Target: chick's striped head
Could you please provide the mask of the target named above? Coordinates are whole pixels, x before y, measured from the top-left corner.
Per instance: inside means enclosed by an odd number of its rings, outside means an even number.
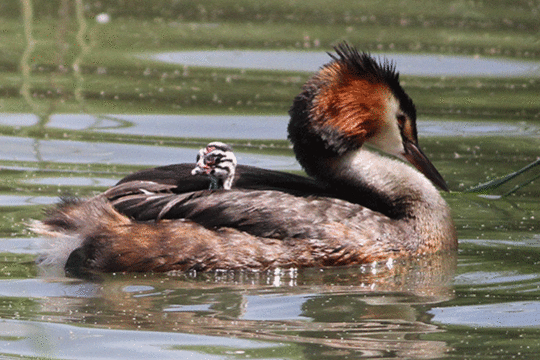
[[[199,175],[203,174],[209,176],[211,181],[210,185],[210,189],[220,189],[229,190],[231,189],[234,178],[237,161],[231,147],[225,143],[219,142],[211,142],[204,148],[200,150],[197,156],[197,162],[196,167],[191,171],[192,175]]]

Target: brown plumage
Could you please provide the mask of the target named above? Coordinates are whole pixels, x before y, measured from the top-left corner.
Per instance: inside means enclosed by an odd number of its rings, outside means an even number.
[[[449,208],[426,176],[445,190],[446,183],[417,145],[415,106],[399,84],[399,77],[393,66],[387,62],[380,63],[344,44],[336,48],[337,56],[309,80],[295,99],[290,112],[289,137],[299,161],[311,178],[238,165],[231,190],[208,190],[208,179],[189,175],[194,164],[182,164],[141,171],[125,178],[116,186],[89,200],[65,201],[32,228],[37,232],[50,235],[66,235],[78,239],[66,263],[66,269],[75,273],[82,271],[147,271],[237,269],[263,269],[279,267],[339,266],[456,249],[457,243]],[[380,156],[363,148],[364,141],[410,162],[425,175],[401,162]]]

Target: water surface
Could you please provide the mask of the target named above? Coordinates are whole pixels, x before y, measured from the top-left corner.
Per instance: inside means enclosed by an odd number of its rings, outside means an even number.
[[[328,54],[324,52],[259,51],[246,51],[221,50],[219,51],[199,51],[169,52],[150,55],[151,59],[164,62],[187,66],[219,67],[228,68],[297,71],[306,71],[313,72],[319,69],[323,63],[328,62]],[[399,72],[404,75],[437,77],[444,76],[488,76],[495,77],[540,76],[540,66],[537,62],[491,59],[487,58],[460,56],[416,54],[387,54],[373,53],[373,56],[381,58],[389,58],[399,66]]]
[[[478,195],[463,190],[520,169],[540,157],[538,41],[537,5],[512,1],[471,3],[419,1],[403,5],[397,2],[328,3],[306,2],[293,4],[281,1],[192,3],[157,0],[150,5],[139,2],[126,6],[112,0],[64,2],[4,0],[0,5],[2,20],[0,108],[0,358],[12,359],[146,359],[150,358],[237,359],[447,359],[536,359],[540,350],[540,270],[540,194],[538,166],[499,188]],[[28,233],[27,223],[44,217],[43,210],[65,195],[94,196],[136,169],[182,162],[193,162],[198,149],[211,140],[220,139],[232,143],[240,163],[278,170],[301,172],[286,138],[287,110],[309,73],[330,60],[324,52],[342,40],[394,60],[403,76],[403,86],[417,104],[420,145],[447,181],[452,192],[443,194],[452,209],[461,247],[455,256],[434,256],[348,268],[173,274],[106,274],[90,280],[67,278],[61,266],[38,266],[35,261],[48,248],[62,253],[73,239],[54,241]]]

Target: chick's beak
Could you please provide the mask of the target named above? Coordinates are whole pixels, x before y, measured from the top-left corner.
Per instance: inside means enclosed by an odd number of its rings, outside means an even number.
[[[447,184],[443,178],[431,162],[418,146],[418,145],[409,140],[405,140],[403,143],[405,151],[402,156],[413,165],[421,172],[432,182],[441,189],[445,191],[449,191]]]

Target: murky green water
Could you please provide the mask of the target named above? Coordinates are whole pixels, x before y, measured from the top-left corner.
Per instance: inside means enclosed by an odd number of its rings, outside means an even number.
[[[536,359],[540,349],[540,203],[539,166],[485,195],[462,192],[470,187],[520,169],[540,157],[539,4],[535,2],[425,1],[404,4],[397,1],[328,2],[240,1],[179,2],[175,1],[5,0],[0,5],[0,289],[0,358],[116,359],[181,358],[206,359],[316,359],[375,358]],[[43,217],[43,209],[64,193],[86,196],[98,193],[135,169],[194,160],[197,149],[211,139],[224,139],[234,145],[240,163],[288,171],[300,171],[286,140],[286,110],[311,70],[325,61],[323,52],[343,38],[363,49],[395,58],[406,89],[418,105],[420,142],[454,192],[444,195],[453,210],[461,247],[456,257],[437,257],[355,268],[290,270],[265,273],[161,274],[110,274],[91,282],[66,278],[60,268],[40,268],[33,262],[43,247],[62,245],[28,234],[23,223]],[[169,54],[196,50],[195,62],[203,55],[202,63],[187,62]],[[531,183],[514,192],[514,187],[535,178]]]

